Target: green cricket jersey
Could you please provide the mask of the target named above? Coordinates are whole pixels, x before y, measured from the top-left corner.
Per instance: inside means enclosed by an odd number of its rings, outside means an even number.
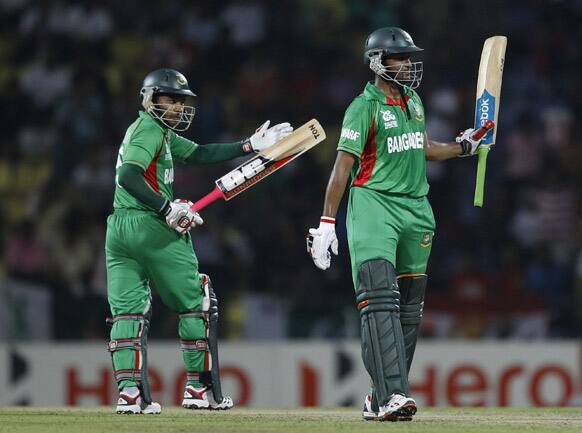
[[[199,145],[185,138],[180,136],[170,129],[162,127],[150,114],[140,110],[139,117],[128,128],[120,148],[116,168],[117,172],[123,163],[129,163],[137,165],[145,170],[144,177],[149,186],[156,192],[168,200],[173,201],[174,159],[184,161]],[[151,210],[148,206],[132,196],[118,184],[116,174],[116,184],[114,198],[114,208]]]
[[[429,188],[426,176],[426,166],[424,146],[425,122],[423,104],[417,93],[408,87],[405,91],[405,98],[410,114],[409,120],[405,104],[401,105],[387,96],[377,87],[369,81],[362,93],[355,98],[346,111],[343,121],[341,135],[337,149],[354,155],[356,159],[352,172],[352,187],[360,187],[385,193],[402,195],[416,198],[426,196]]]

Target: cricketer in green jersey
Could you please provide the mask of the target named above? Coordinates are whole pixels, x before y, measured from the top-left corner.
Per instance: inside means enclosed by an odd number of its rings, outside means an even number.
[[[416,46],[408,33],[396,27],[376,29],[366,40],[364,58],[376,76],[351,103],[345,113],[334,166],[327,186],[322,217],[318,229],[309,229],[308,250],[316,266],[324,270],[330,267],[331,253],[338,254],[338,243],[335,233],[335,216],[351,173],[351,180],[346,220],[353,281],[361,321],[362,359],[371,379],[372,391],[365,398],[363,417],[367,420],[411,420],[417,409],[415,400],[409,396],[408,374],[412,361],[421,319],[427,280],[426,269],[435,228],[434,216],[427,198],[429,187],[426,176],[426,160],[443,160],[458,156],[475,155],[480,141],[471,138],[472,129],[467,129],[457,137],[456,142],[438,143],[428,139],[425,129],[425,114],[422,102],[415,90],[422,78],[422,61],[411,62],[411,56],[423,50]]]
[[[108,321],[112,326],[108,348],[111,353],[115,378],[120,392],[116,413],[161,413],[161,406],[151,400],[147,372],[147,339],[151,315],[151,284],[168,307],[179,314],[179,337],[187,378],[182,406],[191,409],[228,409],[233,406],[232,398],[221,395],[218,372],[213,368],[212,357],[217,355],[215,332],[210,333],[217,314],[217,302],[209,277],[198,272],[198,262],[194,252],[190,235],[190,229],[203,223],[201,216],[190,209],[191,201],[174,199],[172,188],[174,177],[174,161],[192,164],[205,164],[229,160],[249,153],[264,150],[292,132],[293,128],[286,122],[269,128],[269,120],[247,139],[236,143],[199,145],[177,134],[190,126],[195,110],[191,102],[195,96],[183,75],[173,69],[159,69],[145,76],[141,92],[143,110],[129,127],[121,144],[117,163],[113,213],[108,217],[105,248],[106,252],[108,299],[112,316]]]

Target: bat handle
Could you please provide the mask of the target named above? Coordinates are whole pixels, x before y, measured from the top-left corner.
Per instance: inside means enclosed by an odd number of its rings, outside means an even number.
[[[223,193],[217,185],[212,191],[193,204],[190,208],[195,211],[198,212],[212,203],[216,201],[221,198],[225,198]]]
[[[495,124],[492,120],[487,120],[482,126],[473,133],[471,138],[474,140],[478,140],[482,138],[488,131],[494,128]]]
[[[486,169],[487,157],[490,150],[490,146],[481,146],[478,151],[478,165],[477,170],[475,190],[474,199],[474,207],[483,207],[485,177]]]

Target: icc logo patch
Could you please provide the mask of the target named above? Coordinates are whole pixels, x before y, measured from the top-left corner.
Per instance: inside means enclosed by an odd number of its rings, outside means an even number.
[[[381,110],[381,112],[384,123],[385,130],[386,129],[394,128],[398,126],[397,122],[396,117],[390,110]]]

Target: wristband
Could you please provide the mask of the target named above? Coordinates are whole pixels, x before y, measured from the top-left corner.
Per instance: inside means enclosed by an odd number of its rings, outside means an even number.
[[[158,212],[160,216],[164,217],[167,216],[171,209],[170,202],[169,200],[165,200],[164,204]]]

